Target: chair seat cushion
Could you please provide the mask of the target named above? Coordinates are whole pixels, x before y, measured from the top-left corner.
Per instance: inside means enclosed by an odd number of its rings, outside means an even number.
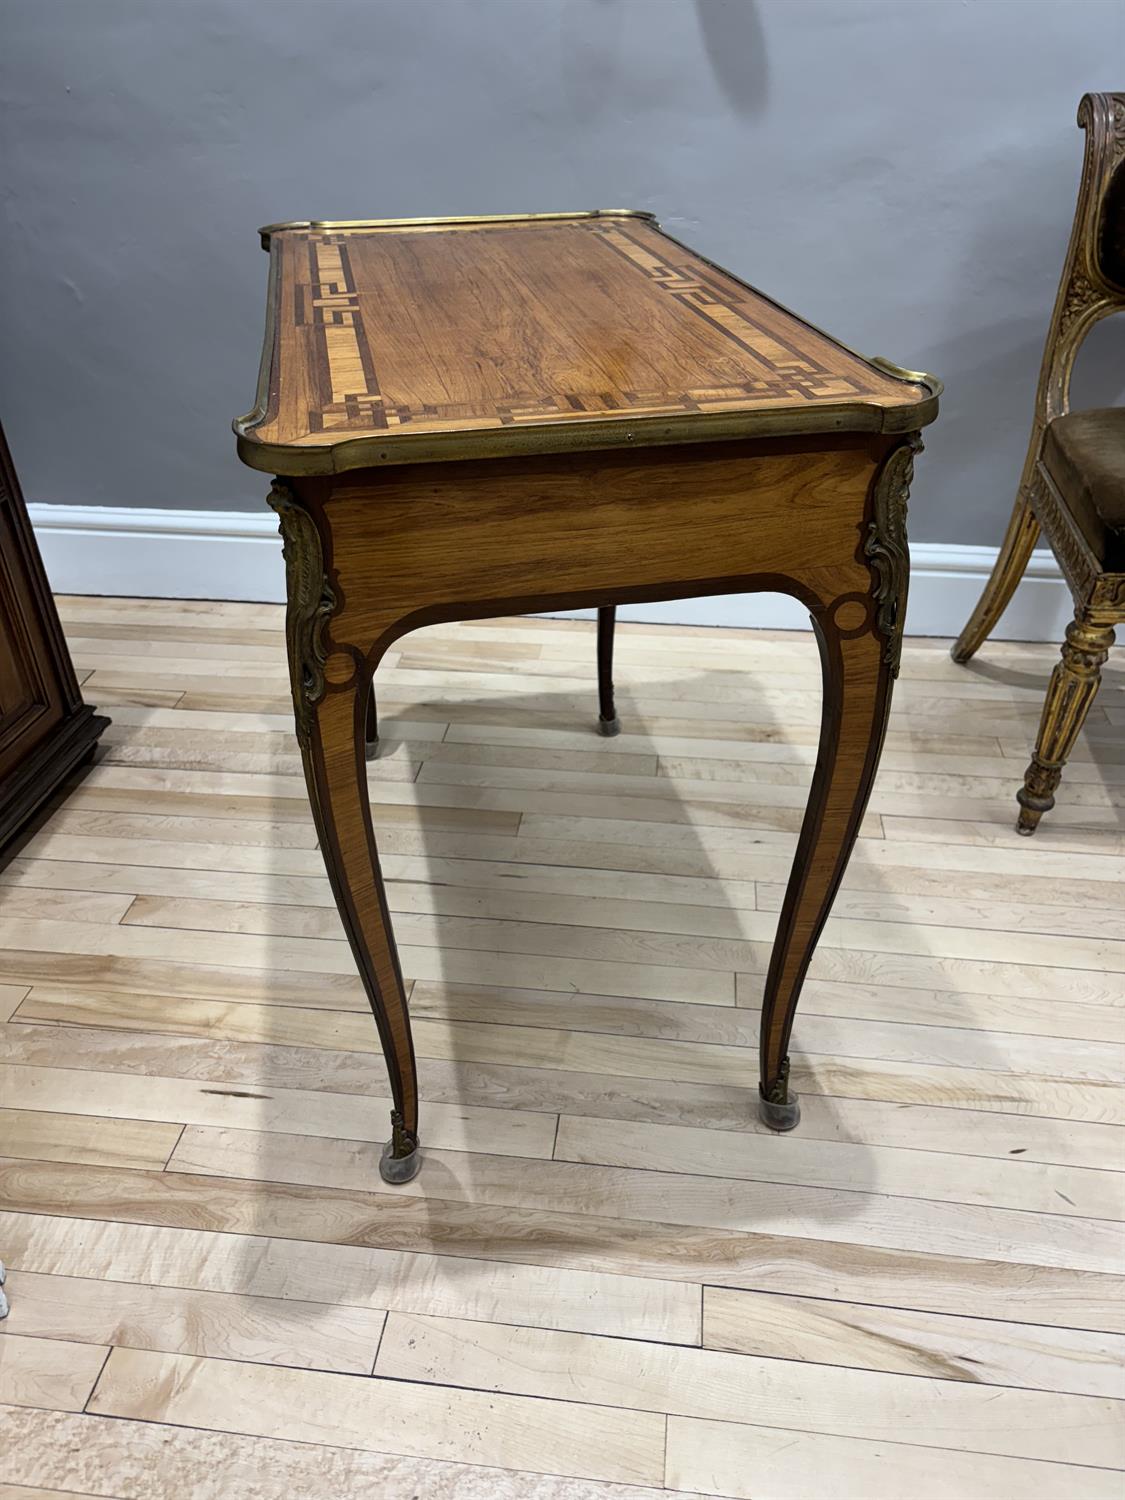
[[[1056,418],[1046,429],[1041,460],[1105,571],[1125,571],[1125,407],[1078,411]]]

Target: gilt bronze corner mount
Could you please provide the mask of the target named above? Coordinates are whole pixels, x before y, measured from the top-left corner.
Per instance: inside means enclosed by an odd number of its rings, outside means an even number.
[[[303,749],[309,741],[313,713],[325,690],[325,665],[324,626],[336,608],[336,597],[326,578],[320,534],[316,522],[283,479],[275,479],[268,496],[268,502],[278,515],[286,569],[288,603],[286,631],[297,738]]]

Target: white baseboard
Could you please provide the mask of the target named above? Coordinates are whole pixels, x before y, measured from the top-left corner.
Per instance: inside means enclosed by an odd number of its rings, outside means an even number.
[[[36,504],[29,507],[52,586],[57,592],[71,594],[283,602],[284,576],[275,519],[270,512],[225,512]],[[965,624],[996,558],[996,548],[920,543],[913,544],[907,631],[912,635],[955,636]],[[808,629],[808,613],[793,599],[778,594],[750,594],[622,606],[621,618],[656,622]],[[1051,552],[1035,551],[1023,580],[995,635],[997,639],[1059,642],[1072,612],[1069,594]]]

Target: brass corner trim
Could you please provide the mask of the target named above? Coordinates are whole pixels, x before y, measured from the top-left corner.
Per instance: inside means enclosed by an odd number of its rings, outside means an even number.
[[[868,356],[858,355],[867,363],[890,377],[912,385],[925,386],[936,401],[944,392],[944,381],[929,372],[905,369],[882,356]],[[855,354],[859,351],[850,350]]]
[[[875,478],[872,514],[863,551],[872,573],[875,608],[875,628],[885,639],[883,659],[896,679],[899,673],[909,577],[909,561],[906,527],[907,506],[915,456],[923,447],[920,436],[914,432],[887,456]]]
[[[321,537],[315,520],[283,479],[275,479],[268,496],[268,502],[278,515],[286,570],[288,604],[286,620],[286,634],[297,739],[303,750],[309,747],[315,707],[325,693],[326,650],[323,637],[326,624],[338,605],[325,573]]]

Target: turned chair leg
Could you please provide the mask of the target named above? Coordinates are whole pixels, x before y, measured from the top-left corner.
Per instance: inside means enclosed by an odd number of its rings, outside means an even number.
[[[1052,674],[1041,719],[1037,742],[1022,786],[1016,794],[1020,807],[1017,831],[1025,836],[1034,833],[1042,814],[1055,806],[1054,793],[1060,782],[1063,770],[1100,684],[1100,670],[1114,639],[1113,627],[1094,625],[1079,612],[1068,626],[1060,660]]]
[[[599,607],[597,614],[597,660],[599,707],[599,730],[602,735],[612,737],[620,733],[620,723],[616,715],[613,680],[613,654],[616,607]]]
[[[1028,560],[1038,538],[1040,528],[1021,486],[997,560],[977,606],[951,651],[954,661],[964,664],[972,657],[997,624],[1025,570]]]

